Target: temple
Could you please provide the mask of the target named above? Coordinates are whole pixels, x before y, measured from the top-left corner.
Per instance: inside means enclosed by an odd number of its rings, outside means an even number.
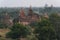
[[[24,8],[21,8],[19,12],[17,17],[12,19],[10,17],[7,12],[6,14],[5,14],[3,19],[3,23],[8,25],[9,26],[10,25],[11,26],[16,23],[23,24],[24,25],[28,25],[32,23],[34,23],[41,20],[41,16],[38,12],[34,12],[31,6],[29,7],[27,12],[25,12]],[[46,13],[45,12],[42,16],[46,18],[48,18],[48,14]],[[27,15],[26,16],[26,14],[27,14]]]
[[[21,8],[21,9],[18,17],[13,20],[14,22],[15,24],[16,22],[24,25],[29,25],[27,24],[33,23],[39,20],[40,16],[40,15],[34,12],[33,11],[31,5],[29,9],[27,14],[26,16],[23,8]]]
[[[7,26],[12,26],[13,24],[12,18],[11,20],[10,17],[8,14],[9,13],[5,13],[4,17],[3,18],[3,24]]]

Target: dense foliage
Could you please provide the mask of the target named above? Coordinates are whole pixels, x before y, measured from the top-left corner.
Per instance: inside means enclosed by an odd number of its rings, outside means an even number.
[[[55,31],[57,34],[57,36],[58,40],[60,40],[60,18],[59,14],[55,13],[56,14],[51,14],[50,16],[50,20],[52,23],[55,29]]]
[[[49,20],[43,19],[42,21],[38,23],[36,29],[35,30],[36,36],[37,36],[39,40],[56,40],[57,38],[56,39],[56,34],[55,30],[53,26]]]
[[[13,28],[10,28],[11,31],[7,33],[7,35],[6,36],[13,39],[24,37],[25,37],[30,34],[29,29],[28,31],[27,27],[24,26],[19,24],[16,24],[11,27]]]

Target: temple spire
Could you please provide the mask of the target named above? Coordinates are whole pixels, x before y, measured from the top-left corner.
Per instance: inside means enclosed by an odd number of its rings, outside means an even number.
[[[20,15],[22,17],[26,16],[25,15],[24,10],[25,9],[21,8],[19,16]]]
[[[5,18],[8,19],[10,18],[8,14],[9,13],[5,13]]]
[[[29,11],[32,11],[32,6],[30,5]]]
[[[5,16],[8,16],[8,13],[5,13]]]
[[[29,14],[28,15],[32,16],[33,12],[32,7],[30,4],[29,10]]]

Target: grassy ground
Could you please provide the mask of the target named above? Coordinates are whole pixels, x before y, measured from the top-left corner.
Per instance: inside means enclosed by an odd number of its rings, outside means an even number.
[[[3,37],[5,37],[5,34],[11,30],[8,29],[0,29],[0,35]]]

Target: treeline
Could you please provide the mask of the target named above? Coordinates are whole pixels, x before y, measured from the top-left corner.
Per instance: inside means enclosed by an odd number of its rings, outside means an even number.
[[[41,7],[36,8],[38,7],[32,7],[32,10],[38,12],[40,14],[46,12],[50,13],[49,14],[53,13],[57,13],[55,12],[60,13],[60,8],[58,7],[46,7],[48,8],[44,7],[39,8]],[[9,8],[5,7],[7,8],[0,8],[0,17],[6,13],[7,12],[11,17],[15,18],[15,16],[17,16],[19,12],[22,7],[18,8]],[[29,8],[24,8],[26,14],[26,12],[27,12]]]

